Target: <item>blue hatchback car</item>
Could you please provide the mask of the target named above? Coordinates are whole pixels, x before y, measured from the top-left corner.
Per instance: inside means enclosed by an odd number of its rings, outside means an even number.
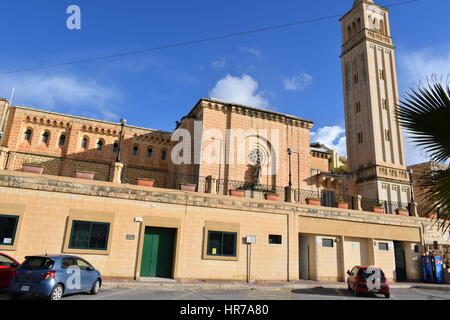
[[[15,276],[11,281],[9,287],[9,295],[10,299],[17,299],[24,295],[30,295],[44,297],[53,300],[60,300],[65,295],[79,293],[87,291],[94,295],[99,292],[102,282],[101,274],[88,262],[80,257],[69,255],[41,255],[25,257],[25,261],[17,268]]]

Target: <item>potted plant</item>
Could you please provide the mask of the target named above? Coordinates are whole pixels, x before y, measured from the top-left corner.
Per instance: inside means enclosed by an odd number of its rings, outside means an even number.
[[[337,202],[337,208],[344,209],[348,209],[349,207],[349,203],[343,201],[341,202]]]
[[[23,164],[22,171],[25,172],[31,173],[42,174],[44,170],[44,166],[42,163],[38,162],[27,162]]]
[[[306,198],[306,201],[308,205],[311,205],[320,206],[321,203],[319,198],[308,197],[310,198]]]
[[[381,201],[376,204],[375,205],[373,208],[373,212],[378,213],[384,213],[384,202]]]
[[[239,189],[231,189],[229,190],[229,194],[230,196],[241,197],[245,197],[245,189],[237,188]]]
[[[198,184],[193,184],[183,183],[181,184],[180,185],[180,189],[183,191],[188,191],[195,192],[197,185]]]
[[[399,208],[395,210],[396,214],[396,215],[409,216],[409,212],[408,209],[407,209],[403,207]]]
[[[266,191],[264,195],[266,200],[279,201],[279,194],[275,193],[277,192],[271,191]]]
[[[340,196],[337,201],[337,205],[336,203],[337,208],[346,209],[348,209],[349,205],[349,203],[345,200],[343,196]]]
[[[436,214],[431,212],[427,212],[425,215],[426,218],[436,219],[437,217],[437,215]]]
[[[94,180],[95,172],[83,170],[76,170],[75,173],[75,177],[79,179],[92,180]]]
[[[136,184],[140,186],[153,187],[155,180],[156,179],[142,178],[137,178],[136,181],[138,183]]]

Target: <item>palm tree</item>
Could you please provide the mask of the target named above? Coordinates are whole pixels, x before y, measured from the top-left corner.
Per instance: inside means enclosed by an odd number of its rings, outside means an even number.
[[[427,85],[420,84],[418,87],[410,89],[400,103],[396,116],[398,122],[411,136],[411,140],[417,147],[421,147],[430,157],[432,161],[443,164],[448,164],[450,159],[450,82],[443,86],[442,81],[434,80],[428,81]],[[437,212],[437,219],[443,219],[445,223],[439,226],[445,231],[450,227],[447,223],[450,219],[450,167],[445,170],[435,172],[428,177],[426,196],[428,200],[427,206],[430,212]]]

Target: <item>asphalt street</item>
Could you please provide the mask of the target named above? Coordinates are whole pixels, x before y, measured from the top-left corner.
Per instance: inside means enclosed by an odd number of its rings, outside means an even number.
[[[82,294],[67,296],[62,299],[67,300],[374,300],[386,300],[382,295],[355,297],[352,293],[345,289],[325,288],[316,288],[314,289],[299,289],[293,290],[289,289],[271,290],[217,290],[213,291],[207,290],[179,289],[181,290],[153,290],[131,289],[102,289],[98,295],[93,296],[86,293]],[[409,289],[392,289],[391,300],[450,300],[450,290],[417,289],[411,288]],[[8,300],[7,293],[0,293],[0,300]]]

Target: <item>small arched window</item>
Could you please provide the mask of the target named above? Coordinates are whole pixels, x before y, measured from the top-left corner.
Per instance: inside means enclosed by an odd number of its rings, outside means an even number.
[[[24,136],[24,140],[27,141],[31,141],[32,134],[32,130],[30,129],[29,129],[25,131]]]
[[[104,142],[104,141],[100,139],[97,143],[97,149],[98,151],[102,151],[103,150]]]
[[[148,158],[152,158],[153,156],[153,150],[151,147],[147,149],[147,156]]]
[[[132,154],[133,156],[137,156],[139,153],[139,148],[138,146],[134,146],[132,150]]]
[[[162,160],[166,160],[167,158],[167,152],[166,151],[162,151],[161,158]]]
[[[114,153],[118,153],[119,147],[119,145],[116,141],[113,145],[113,151]]]
[[[88,147],[88,140],[86,137],[82,139],[81,146],[82,149],[87,149]]]
[[[59,141],[59,146],[64,146],[66,141],[66,137],[64,134],[60,136]]]
[[[50,135],[49,132],[44,132],[42,136],[42,142],[46,144],[49,143],[49,139]]]

